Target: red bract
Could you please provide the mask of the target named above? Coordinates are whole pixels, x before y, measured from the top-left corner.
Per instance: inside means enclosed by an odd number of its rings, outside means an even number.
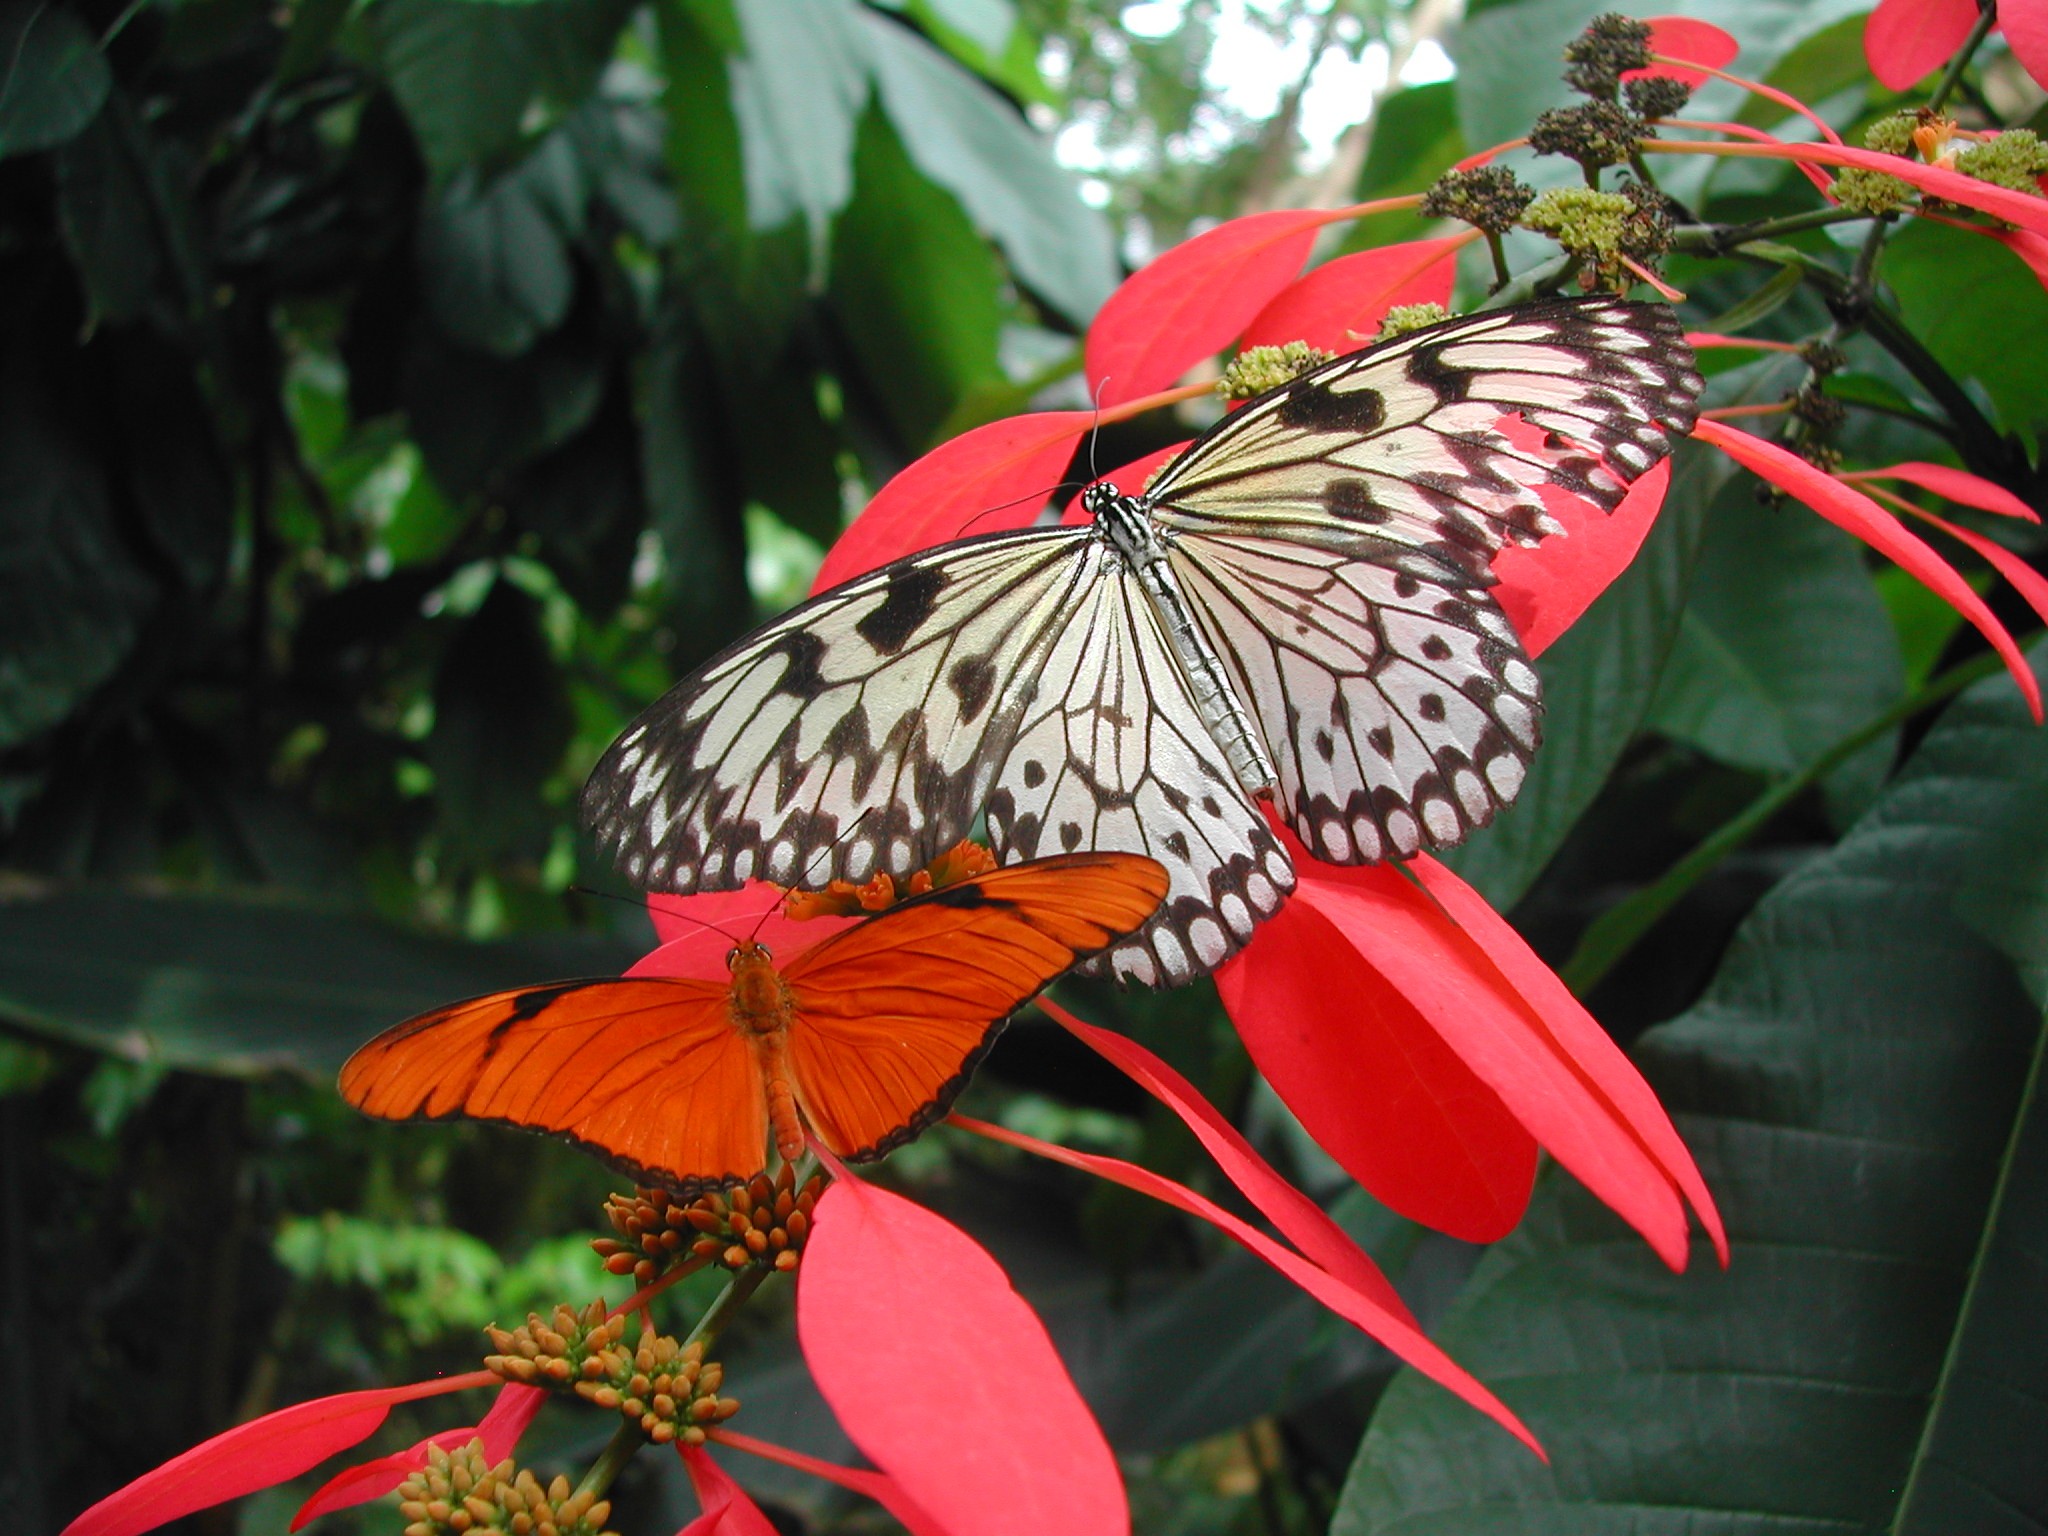
[[[1661,509],[1671,475],[1670,459],[1665,459],[1631,484],[1623,500],[1610,515],[1591,503],[1540,487],[1547,510],[1564,528],[1535,547],[1508,545],[1496,554],[1490,566],[1499,583],[1492,592],[1531,656],[1539,655],[1562,634],[1632,561]]]
[[[1173,247],[1128,279],[1104,304],[1091,324],[1086,347],[1086,379],[1102,406],[1121,404],[1173,384],[1194,364],[1230,343],[1273,297],[1292,280],[1310,254],[1318,229],[1340,216],[1323,210],[1282,210],[1233,219]]]
[[[1866,59],[1875,78],[1888,89],[1904,91],[1946,63],[1966,39],[1980,14],[1975,0],[1880,0],[1866,23],[1863,40]]]
[[[1741,47],[1735,37],[1717,26],[1691,18],[1670,16],[1651,19],[1649,49],[1660,60],[1644,69],[1625,72],[1623,79],[1657,76],[1676,78],[1696,88],[1708,78],[1707,71],[1720,69],[1736,57]],[[1688,70],[1679,60],[1704,67]]]
[[[1405,243],[1363,251],[1326,262],[1280,292],[1245,326],[1239,345],[1244,348],[1300,341],[1333,354],[1353,351],[1370,342],[1391,307],[1419,303],[1449,304],[1455,275],[1457,250],[1481,236],[1477,229],[1460,236]]]
[[[443,1380],[346,1393],[296,1404],[235,1427],[204,1442],[103,1499],[68,1524],[60,1536],[137,1536],[178,1518],[287,1481],[369,1437],[381,1426],[393,1404],[499,1382],[491,1373],[480,1371]]]
[[[2015,58],[2036,83],[2048,81],[2048,4],[2041,0],[2000,0],[1998,10],[1999,24]]]
[[[451,1451],[481,1439],[484,1461],[494,1465],[510,1455],[548,1396],[542,1389],[509,1382],[501,1388],[491,1409],[477,1425],[439,1432],[421,1440],[407,1450],[354,1466],[335,1475],[303,1504],[288,1527],[296,1532],[319,1516],[375,1499],[395,1490],[405,1479],[426,1466],[432,1446]]]
[[[679,1447],[681,1457],[703,1512],[680,1531],[677,1536],[778,1536],[774,1526],[745,1493],[701,1448]]]
[[[1639,1231],[1674,1270],[1686,1263],[1689,1203],[1726,1262],[1725,1238],[1709,1193],[1654,1095],[1617,1047],[1505,921],[1444,867],[1423,856],[1404,866],[1339,867],[1316,862],[1283,830],[1301,880],[1292,899],[1252,946],[1217,972],[1218,991],[1260,1069],[1314,1137],[1370,1190],[1398,1210],[1443,1229],[1484,1241],[1511,1228],[1526,1201],[1537,1142]]]
[[[718,1443],[818,1477],[874,1500],[888,1510],[914,1536],[953,1536],[910,1499],[902,1488],[885,1474],[869,1470],[839,1466],[721,1427],[708,1430],[707,1436]]]
[[[1905,529],[1876,502],[1783,448],[1704,417],[1696,425],[1695,436],[1722,449],[1729,456],[1902,566],[1978,628],[2004,659],[2038,723],[2043,715],[2039,685],[2014,639],[1969,584],[1927,544]]]
[[[1947,466],[1917,461],[1907,461],[1880,468],[1838,473],[1838,478],[1850,482],[1896,479],[1932,492],[1951,502],[2035,523],[2041,520],[2037,512],[2005,488],[1966,471]]]
[[[1029,525],[1061,477],[1077,443],[1098,419],[1093,411],[1039,412],[992,422],[951,439],[907,466],[884,486],[829,551],[810,589],[817,593],[921,549],[959,537],[971,520],[978,532]]]
[[[1038,1319],[987,1252],[943,1219],[902,1198],[847,1176],[843,1168],[817,1205],[798,1280],[797,1321],[800,1344],[818,1386],[856,1445],[951,1536],[1039,1536],[1046,1532],[1114,1536],[1128,1529],[1128,1512],[1115,1460]]]

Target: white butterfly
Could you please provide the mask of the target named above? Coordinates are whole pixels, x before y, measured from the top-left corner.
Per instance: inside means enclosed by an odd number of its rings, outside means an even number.
[[[1154,922],[1100,960],[1121,977],[1171,985],[1211,969],[1244,944],[1294,885],[1293,867],[1257,805],[1271,797],[1316,857],[1353,864],[1454,844],[1514,799],[1539,738],[1540,680],[1487,588],[1493,552],[1556,531],[1537,490],[1554,486],[1610,509],[1692,424],[1701,383],[1670,309],[1592,296],[1455,319],[1326,364],[1244,405],[1170,462],[1143,497],[1094,486],[1083,498],[1094,524],[999,533],[937,546],[825,592],[736,643],[652,705],[600,760],[583,795],[585,816],[630,879],[650,890],[723,889],[755,876],[786,883],[908,875],[985,819],[1003,862],[1085,847],[1146,853],[1168,867],[1170,891]],[[1501,426],[1509,414],[1548,434],[1541,448],[1517,447]]]

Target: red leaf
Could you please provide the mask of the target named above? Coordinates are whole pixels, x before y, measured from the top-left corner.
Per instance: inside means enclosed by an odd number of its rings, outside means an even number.
[[[1245,326],[1240,348],[1300,341],[1334,354],[1355,351],[1369,342],[1392,306],[1427,302],[1448,305],[1455,276],[1457,250],[1479,235],[1475,230],[1469,235],[1404,243],[1360,252],[1327,262],[1283,290]]]
[[[1718,447],[1741,464],[1787,492],[1830,521],[1840,525],[1919,579],[1983,633],[2006,663],[2038,723],[2043,715],[2039,684],[2014,640],[1978,595],[1945,560],[1869,498],[1776,445],[1735,430],[1716,420],[1701,418],[1693,435]]]
[[[1076,445],[1098,418],[1093,411],[1050,411],[1007,418],[971,430],[936,447],[891,478],[829,551],[810,589],[817,593],[915,552],[957,538],[967,531],[986,532],[1031,524],[1045,498],[1036,495],[1056,488]]]
[[[956,1227],[917,1205],[859,1180],[834,1181],[818,1204],[799,1275],[797,1314],[800,1344],[820,1389],[854,1443],[950,1536],[1039,1536],[1043,1533],[1122,1533],[1130,1518],[1116,1462],[1040,1322],[992,1258]]]
[[[1722,69],[1738,55],[1740,45],[1730,33],[1709,23],[1686,17],[1666,16],[1648,20],[1651,27],[1650,51],[1665,58],[1682,60],[1712,69]],[[1667,76],[1697,87],[1709,77],[1704,72],[1658,62],[1645,69],[1625,72],[1622,78],[1629,79],[1653,76]]]
[[[1712,1232],[1711,1204],[1650,1091],[1605,1034],[1507,924],[1445,869],[1422,857],[1407,865],[1416,881],[1390,865],[1343,867],[1311,861],[1290,833],[1281,832],[1283,842],[1296,857],[1299,884],[1292,902],[1313,906],[1393,991],[1405,996],[1443,1041],[1553,1157],[1640,1232],[1671,1268],[1682,1269],[1687,1256],[1687,1221],[1678,1191],[1690,1183]],[[1342,998],[1355,982],[1349,969],[1327,983],[1327,995]]]
[[[727,956],[737,941],[753,936],[784,961],[863,919],[856,917],[821,917],[797,921],[782,916],[783,888],[767,882],[749,881],[738,890],[682,896],[657,894],[647,898],[650,915],[663,942],[629,969],[627,975],[723,979],[728,975]]]
[[[345,1393],[293,1405],[225,1431],[146,1474],[86,1510],[66,1526],[60,1536],[136,1536],[182,1516],[292,1479],[329,1457],[363,1441],[382,1424],[392,1404],[497,1381],[487,1373],[477,1372],[440,1381]]]
[[[1877,80],[1891,90],[1904,91],[1947,62],[1968,36],[1978,17],[1976,0],[1881,0],[1866,22],[1863,41],[1866,58]]]
[[[1412,1325],[1419,1326],[1380,1269],[1316,1203],[1285,1180],[1253,1150],[1248,1141],[1174,1068],[1133,1040],[1087,1024],[1043,996],[1037,1006],[1165,1104],[1185,1122],[1231,1180],[1304,1255],[1343,1282]]]
[[[429,1447],[436,1446],[451,1451],[481,1437],[485,1461],[493,1466],[510,1454],[546,1399],[546,1390],[507,1382],[484,1419],[478,1425],[439,1432],[402,1451],[348,1468],[333,1477],[302,1504],[288,1529],[295,1532],[322,1515],[384,1496],[427,1463]]]
[[[951,1536],[941,1526],[909,1499],[900,1486],[883,1473],[836,1465],[719,1426],[707,1431],[708,1436],[721,1444],[803,1471],[868,1497],[881,1504],[915,1536]]]
[[[1530,1006],[1571,1064],[1607,1102],[1691,1206],[1725,1268],[1729,1255],[1723,1221],[1692,1157],[1648,1083],[1560,979],[1484,899],[1444,865],[1425,855],[1407,865],[1433,900]],[[1568,1167],[1574,1166],[1546,1139],[1544,1144]]]
[[[1133,1163],[1056,1146],[1001,1127],[954,1114],[948,1122],[1139,1191],[1212,1224],[1333,1311],[1373,1337],[1406,1362],[1500,1424],[1544,1460],[1548,1459],[1533,1435],[1510,1410],[1407,1321],[1193,1191]]]
[[[1972,531],[1953,524],[1931,513],[1915,508],[1914,514],[1972,548],[2012,584],[2038,616],[2048,623],[2048,579],[2015,553]]]
[[[1667,457],[1633,483],[1612,514],[1603,513],[1597,505],[1576,497],[1544,495],[1546,508],[1565,530],[1534,547],[1508,545],[1495,555],[1491,568],[1500,583],[1492,591],[1531,656],[1539,655],[1562,634],[1631,562],[1659,513],[1670,480],[1671,464]]]
[[[1490,1088],[1462,1062],[1415,1004],[1364,959],[1323,911],[1307,881],[1291,901],[1261,927],[1257,941],[1215,973],[1219,995],[1256,1065],[1316,1142],[1369,1191],[1399,1213],[1469,1242],[1491,1242],[1511,1231],[1526,1205],[1536,1167],[1537,1144]]]
[[[701,1448],[679,1447],[681,1457],[703,1512],[680,1531],[677,1536],[777,1536],[776,1529],[742,1489]]]
[[[1086,346],[1086,375],[1103,408],[1123,403],[1172,385],[1195,363],[1221,350],[1297,274],[1311,251],[1317,230],[1339,216],[1323,210],[1280,210],[1233,219],[1173,247],[1128,279],[1102,306],[1090,328]]]
[[[1843,473],[1837,477],[1847,481],[1879,479],[1897,479],[1933,492],[1951,502],[2038,524],[2041,520],[2037,512],[2005,488],[1966,471],[1933,463],[1910,461],[1879,468]]]
[[[2048,0],[1999,0],[1998,12],[1999,22],[2012,53],[2022,67],[2037,84],[2048,83]]]

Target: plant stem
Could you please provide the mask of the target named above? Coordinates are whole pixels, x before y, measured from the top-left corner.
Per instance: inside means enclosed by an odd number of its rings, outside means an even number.
[[[1584,997],[1681,898],[1795,800],[1858,751],[1905,720],[1999,670],[2003,661],[1989,652],[1953,668],[1892,704],[1763,794],[1709,836],[1653,883],[1616,904],[1593,922],[1558,973],[1575,994]]]
[[[764,1268],[751,1266],[736,1274],[684,1339],[684,1344],[702,1341],[708,1344],[726,1324],[731,1314],[746,1302],[770,1272]]]
[[[1986,5],[1981,7],[1979,16],[1971,32],[1953,57],[1927,103],[1929,109],[1938,113],[1961,81],[1965,69],[1997,20],[1996,7]]]
[[[1673,249],[1714,256],[1726,254],[1752,241],[1775,239],[1780,236],[1867,218],[1868,214],[1842,207],[1829,207],[1738,225],[1696,225],[1682,226],[1673,231]]]
[[[622,1422],[612,1438],[575,1489],[578,1494],[587,1492],[602,1498],[624,1467],[647,1441],[636,1422]]]

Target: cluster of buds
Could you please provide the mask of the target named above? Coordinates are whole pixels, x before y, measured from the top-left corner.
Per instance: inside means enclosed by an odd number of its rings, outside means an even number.
[[[686,1206],[667,1190],[640,1186],[633,1194],[615,1194],[607,1198],[604,1214],[620,1237],[592,1239],[591,1245],[610,1274],[621,1276],[630,1274],[637,1288],[644,1289],[670,1270],[693,1257],[698,1232],[689,1219]]]
[[[1624,73],[1645,69],[1651,64],[1651,28],[1648,23],[1615,13],[1605,13],[1595,17],[1565,49],[1566,70],[1563,79],[1575,91],[1597,100],[1614,101]]]
[[[707,1428],[730,1418],[740,1408],[737,1400],[717,1395],[723,1380],[723,1366],[705,1359],[703,1342],[681,1345],[674,1337],[644,1329],[637,1344],[629,1348],[620,1343],[622,1318],[606,1330],[610,1336],[591,1358],[573,1388],[577,1394],[602,1407],[615,1408],[656,1444],[702,1445]]]
[[[1534,196],[1534,191],[1503,167],[1487,166],[1446,172],[1424,194],[1419,210],[1425,218],[1454,218],[1471,224],[1490,235],[1501,235],[1512,229]]]
[[[1442,305],[1426,302],[1416,304],[1391,306],[1383,318],[1374,340],[1382,342],[1423,329],[1451,318],[1451,312]]]
[[[450,1453],[430,1444],[427,1465],[398,1485],[405,1536],[452,1536],[456,1533],[502,1532],[514,1536],[618,1536],[603,1529],[612,1506],[592,1493],[572,1493],[567,1477],[558,1476],[545,1489],[529,1471],[517,1470],[509,1458],[492,1467],[484,1461],[481,1439]]]
[[[1246,401],[1288,382],[1333,358],[1335,354],[1312,347],[1300,340],[1283,344],[1251,347],[1238,354],[1223,370],[1216,386],[1217,392],[1227,400]]]
[[[511,1331],[488,1325],[485,1330],[495,1352],[484,1358],[484,1367],[508,1381],[540,1387],[567,1386],[595,1375],[591,1364],[600,1350],[615,1342],[624,1330],[622,1319],[607,1320],[607,1309],[602,1300],[595,1300],[580,1314],[566,1305],[558,1305],[549,1320],[530,1313],[526,1322]]]
[[[1607,166],[1624,163],[1636,154],[1638,144],[1648,131],[1643,118],[1615,103],[1596,100],[1573,107],[1546,110],[1538,115],[1529,135],[1529,146],[1539,154],[1561,154],[1578,162],[1590,179]]]
[[[736,1271],[758,1266],[787,1273],[795,1270],[825,1178],[817,1173],[798,1188],[791,1167],[784,1163],[772,1180],[765,1173],[723,1192],[704,1196],[681,1213],[694,1233],[690,1251]]]
[[[996,860],[986,847],[964,839],[907,878],[900,889],[895,880],[884,871],[860,886],[845,880],[832,880],[822,891],[787,890],[783,905],[784,916],[796,921],[824,916],[857,916],[886,909],[904,899],[929,893],[998,868]]]

